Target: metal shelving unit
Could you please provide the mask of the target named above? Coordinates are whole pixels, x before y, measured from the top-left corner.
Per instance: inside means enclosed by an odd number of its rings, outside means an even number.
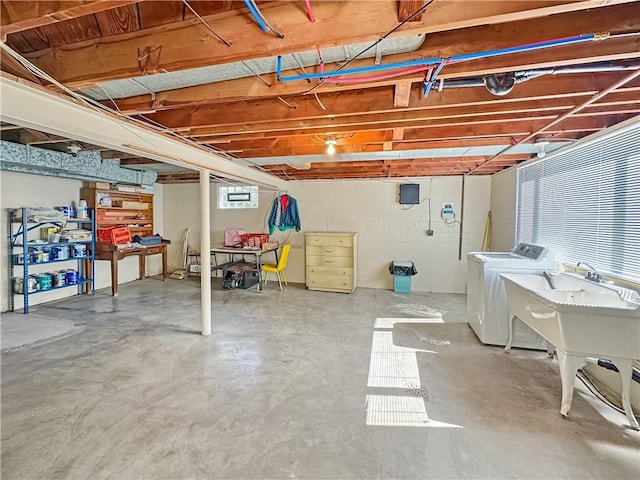
[[[95,290],[94,268],[95,242],[95,216],[93,210],[89,210],[89,218],[71,218],[60,221],[30,222],[27,216],[27,207],[16,209],[9,209],[8,214],[8,266],[9,290],[8,295],[10,312],[15,310],[15,295],[23,296],[23,314],[29,313],[29,298],[33,295],[67,288],[76,287],[79,294],[85,293],[93,295]],[[29,276],[30,268],[36,265],[55,264],[76,261],[79,280],[75,283],[52,287],[43,290],[29,291]],[[60,228],[64,224],[77,224],[80,228],[90,224],[91,240],[84,240],[65,242],[35,242],[29,238],[29,232],[45,227],[51,226]],[[88,247],[85,255],[37,262],[30,261],[32,251],[39,248],[47,248],[65,246],[72,248],[79,244],[84,244]],[[15,292],[14,278],[18,266],[22,269],[23,293]],[[17,252],[21,253],[23,262],[19,263],[14,256]]]

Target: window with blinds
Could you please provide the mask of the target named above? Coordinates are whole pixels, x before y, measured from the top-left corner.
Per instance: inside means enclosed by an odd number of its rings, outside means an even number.
[[[600,271],[640,283],[640,120],[635,119],[594,138],[576,144],[547,158],[524,165],[518,171],[518,197],[516,235],[518,241],[543,245],[553,249],[561,260],[572,263],[584,260]]]

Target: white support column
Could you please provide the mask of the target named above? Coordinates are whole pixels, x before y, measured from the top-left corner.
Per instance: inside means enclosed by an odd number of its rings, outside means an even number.
[[[201,262],[201,306],[202,328],[201,334],[207,336],[211,334],[211,277],[210,238],[210,179],[208,170],[200,170],[200,198],[201,220],[200,256]]]

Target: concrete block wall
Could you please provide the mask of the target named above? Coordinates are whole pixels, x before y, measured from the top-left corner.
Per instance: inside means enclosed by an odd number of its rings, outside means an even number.
[[[169,248],[169,271],[181,268],[183,264],[182,253],[185,228],[190,228],[188,243],[193,251],[200,251],[200,215],[199,184],[169,184],[163,186],[164,198],[163,208],[165,237],[173,241]],[[259,209],[221,210],[217,208],[217,184],[212,182],[210,186],[211,234],[211,245],[222,245],[224,241],[224,231],[228,228],[241,228],[253,233],[266,232],[266,216],[270,211],[270,202],[274,197],[274,192],[260,192]],[[273,260],[264,258],[267,262]]]
[[[3,171],[0,171],[0,206],[2,210],[0,257],[0,306],[3,312],[7,310],[9,285],[7,271],[8,254],[7,241],[7,209],[28,206],[41,206],[52,207],[62,205],[78,204],[83,181],[78,180]],[[119,263],[119,284],[137,279],[138,273],[137,257],[128,257]],[[30,298],[30,305],[33,305],[74,295],[76,291],[73,287],[35,295]],[[96,289],[105,288],[111,286],[109,263],[104,261],[96,261]],[[156,185],[154,203],[154,223],[158,232],[162,233],[162,185]],[[36,273],[63,268],[75,268],[75,262],[33,266],[31,272]],[[152,256],[147,263],[147,270],[152,276],[161,273],[161,263],[160,256]],[[15,296],[16,307],[22,307],[22,296]],[[20,269],[15,269],[14,276],[22,276]]]
[[[308,181],[290,181],[288,193],[297,199],[301,217],[302,231],[298,233],[292,230],[275,233],[272,238],[281,242],[287,241],[292,244],[287,275],[290,282],[305,283],[304,231],[341,231],[358,232],[358,253],[358,286],[363,287],[392,289],[393,279],[387,269],[392,260],[413,260],[419,273],[412,278],[412,291],[466,293],[466,252],[480,250],[489,206],[491,181],[489,177],[467,177],[465,187],[465,208],[463,221],[462,260],[458,260],[459,225],[447,228],[440,216],[442,201],[453,201],[458,218],[460,218],[462,177],[436,177],[409,180],[420,185],[421,204],[413,206],[400,205],[398,201],[399,184],[409,182],[400,180]],[[164,221],[167,235],[176,241],[185,227],[191,226],[192,245],[199,246],[199,188],[197,184],[164,185]],[[235,227],[258,232],[266,231],[266,218],[270,211],[274,192],[263,192],[260,197],[260,208],[253,210],[217,210],[216,205],[216,187],[212,184],[211,195],[212,217],[212,245],[222,244],[224,229]],[[170,265],[175,268],[182,264],[177,240],[171,248]],[[429,221],[428,197],[431,197],[431,228],[434,232],[434,236],[428,237]]]

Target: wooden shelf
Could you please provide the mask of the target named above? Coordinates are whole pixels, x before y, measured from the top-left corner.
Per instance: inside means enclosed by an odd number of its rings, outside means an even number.
[[[129,227],[132,235],[146,236],[154,234],[153,215],[153,194],[140,193],[101,189],[87,188],[81,189],[81,198],[86,200],[90,208],[96,208],[96,228],[102,228],[116,226],[120,226],[139,225]],[[143,208],[134,208],[121,206],[123,202],[135,202],[148,205]],[[108,207],[104,205],[100,205],[100,200],[107,195],[113,205]],[[135,217],[142,214],[147,218],[141,219]]]

